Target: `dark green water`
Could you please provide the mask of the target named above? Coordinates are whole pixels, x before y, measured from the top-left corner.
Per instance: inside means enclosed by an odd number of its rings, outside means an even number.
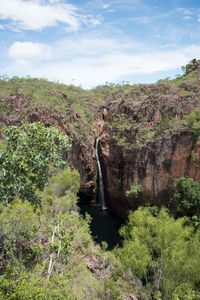
[[[101,210],[103,209],[99,206],[94,206],[86,204],[80,206],[79,205],[81,214],[85,215],[86,211],[92,218],[91,224],[90,226],[93,238],[98,244],[102,244],[100,243],[105,240],[108,245],[108,250],[109,250],[113,249],[116,245],[121,243],[122,240],[118,232],[119,229],[123,223],[123,221],[119,218],[115,216],[107,210]]]

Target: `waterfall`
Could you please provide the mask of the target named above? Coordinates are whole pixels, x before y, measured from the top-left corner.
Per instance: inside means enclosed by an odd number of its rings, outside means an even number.
[[[101,167],[99,159],[98,151],[99,137],[96,140],[96,156],[98,167],[99,183],[99,199],[101,206],[103,210],[105,210],[108,208],[105,206],[104,191],[103,181]]]

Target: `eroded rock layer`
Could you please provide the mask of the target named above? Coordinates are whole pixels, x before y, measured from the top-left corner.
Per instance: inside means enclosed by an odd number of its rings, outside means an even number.
[[[99,154],[103,172],[106,201],[107,207],[122,217],[126,217],[128,209],[135,209],[141,204],[148,202],[169,207],[173,205],[172,195],[173,191],[173,179],[184,175],[188,175],[196,180],[200,181],[200,120],[200,61],[193,61],[189,66],[185,75],[174,80],[162,80],[156,84],[138,85],[114,85],[98,87],[90,91],[85,91],[79,88],[64,86],[34,79],[21,79],[13,81],[0,82],[0,126],[9,125],[19,125],[25,122],[32,122],[37,121],[56,126],[65,133],[71,136],[73,145],[71,154],[68,158],[72,169],[78,169],[81,176],[81,183],[80,196],[83,202],[95,200],[97,187],[97,173],[95,151],[94,147],[96,138],[100,136]],[[127,197],[126,192],[135,184],[143,185],[144,191],[137,197],[131,196]],[[42,84],[41,91],[33,86]],[[6,92],[8,97],[1,96],[1,91]],[[18,92],[13,92],[16,88],[16,81]]]

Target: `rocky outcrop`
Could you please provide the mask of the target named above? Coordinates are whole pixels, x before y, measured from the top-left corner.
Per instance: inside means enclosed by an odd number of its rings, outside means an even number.
[[[200,150],[199,141],[195,144],[191,127],[193,115],[190,120],[186,117],[192,111],[198,111],[200,107],[198,99],[200,95],[199,81],[199,73],[196,73],[196,79],[193,83],[186,77],[178,83],[178,87],[164,82],[151,85],[139,85],[134,87],[123,93],[118,90],[109,95],[105,95],[102,101],[103,105],[102,110],[106,110],[104,129],[101,135],[101,153],[100,157],[102,166],[105,184],[106,205],[113,211],[124,218],[126,217],[129,209],[136,209],[138,206],[148,202],[159,206],[164,205],[170,208],[174,205],[172,197],[174,190],[173,179],[180,176],[187,175],[200,182]],[[143,185],[144,192],[137,197],[132,196],[126,197],[126,193],[135,183]]]
[[[200,139],[193,152],[193,158],[191,154],[193,145],[193,140],[192,133],[184,131],[178,135],[174,135],[161,141],[149,142],[140,149],[137,148],[127,149],[122,146],[120,146],[107,135],[103,135],[101,146],[101,161],[104,175],[104,179],[106,183],[105,188],[106,199],[107,199],[106,205],[113,211],[121,217],[126,218],[128,209],[136,209],[138,206],[148,202],[159,206],[164,205],[170,208],[173,204],[172,198],[173,188],[173,179],[183,175],[187,175],[200,182]],[[143,186],[144,190],[143,194],[136,198],[133,196],[127,197],[126,193],[134,183],[138,183]],[[165,166],[165,161],[169,163]]]
[[[197,130],[200,122],[200,61],[195,61],[187,67],[187,71],[184,76],[173,81],[165,80],[155,84],[111,87],[107,86],[97,88],[95,105],[91,99],[95,95],[94,91],[86,95],[80,95],[78,106],[73,106],[73,99],[78,99],[76,93],[71,100],[72,90],[66,89],[66,93],[62,93],[59,101],[63,101],[64,113],[53,109],[46,109],[45,102],[43,107],[35,106],[19,93],[12,94],[6,99],[1,99],[1,104],[5,105],[7,112],[0,115],[0,125],[19,125],[23,122],[44,122],[48,126],[53,125],[72,137],[72,151],[68,158],[72,169],[77,169],[81,176],[80,196],[82,201],[89,201],[94,200],[97,183],[97,173],[95,151],[95,139],[100,135],[100,144],[99,155],[103,173],[106,201],[106,206],[120,216],[126,218],[128,209],[135,209],[146,202],[159,205],[164,205],[170,208],[173,204],[172,196],[173,192],[173,179],[183,175],[187,175],[200,182],[200,140],[194,140],[193,125],[195,119]],[[126,193],[135,183],[143,185],[144,191],[137,197],[131,196],[127,197]],[[79,109],[84,103],[85,111]],[[52,92],[48,91],[50,97]]]
[[[72,169],[76,169],[79,171],[81,178],[80,196],[82,197],[82,200],[90,201],[94,199],[94,190],[96,178],[95,179],[96,173],[95,174],[96,163],[95,150],[93,145],[95,138],[95,131],[91,131],[89,136],[85,134],[84,141],[81,141],[76,135],[70,128],[70,124],[69,120],[66,115],[55,110],[51,111],[45,108],[39,107],[30,107],[27,99],[25,99],[23,95],[18,93],[14,93],[7,99],[3,99],[2,102],[5,103],[6,107],[9,111],[9,114],[0,114],[0,123],[7,126],[14,125],[19,126],[25,122],[41,122],[46,124],[47,127],[52,125],[60,129],[64,133],[68,135],[72,138],[72,150],[68,158],[65,154],[65,159],[69,159],[70,166]],[[76,120],[81,118],[78,114],[71,109],[71,118],[72,122],[76,122]],[[84,121],[82,121],[82,126],[84,126]]]

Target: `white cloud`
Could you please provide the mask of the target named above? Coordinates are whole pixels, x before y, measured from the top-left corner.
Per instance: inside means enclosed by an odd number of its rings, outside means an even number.
[[[55,52],[54,57],[56,57],[62,61],[66,61],[66,59],[70,60],[80,58],[90,58],[98,61],[98,59],[105,55],[110,54],[119,53],[117,52],[123,53],[129,51],[133,52],[138,51],[143,51],[146,47],[142,44],[138,42],[134,42],[129,40],[121,40],[121,41],[110,38],[105,38],[96,36],[80,37],[79,38],[65,39],[61,40],[54,45]]]
[[[92,16],[94,15],[89,14],[86,16],[82,16],[82,22],[87,25],[90,26],[90,25],[94,26],[99,25],[102,23],[103,17],[100,15]]]
[[[181,19],[186,20],[191,20],[193,18],[190,16],[186,15]]]
[[[104,4],[103,7],[103,9],[106,9],[110,7],[110,4]]]
[[[99,19],[92,19],[91,18],[90,23],[95,26],[97,25],[100,25],[101,24],[101,20]]]
[[[136,17],[130,18],[130,20],[138,24],[148,24],[152,19],[149,17],[146,16],[142,17]]]
[[[5,1],[1,1],[0,10],[0,19],[5,20],[10,20],[15,23],[18,28],[23,29],[39,30],[45,27],[50,26],[56,26],[58,22],[61,22],[68,25],[71,29],[76,30],[80,27],[80,17],[76,13],[77,8],[73,4],[63,3],[60,1],[53,0],[46,2],[41,1],[43,0],[7,0]]]
[[[177,45],[176,44],[172,44],[169,43],[169,44],[162,45],[159,47],[164,49],[167,48],[177,48]]]
[[[193,15],[193,14],[192,10],[187,9],[183,8],[178,8],[177,10],[181,12],[186,15]]]
[[[47,60],[51,58],[51,49],[50,47],[46,45],[41,43],[23,42],[14,42],[9,49],[9,56],[17,63],[15,64],[23,65],[27,65],[33,63],[37,62],[35,61]]]
[[[47,0],[47,2],[51,3],[49,4],[59,3],[61,1],[59,0]]]
[[[195,45],[171,49],[163,49],[155,51],[137,43],[105,38],[80,37],[72,40],[63,40],[55,44],[52,48],[52,60],[35,64],[34,61],[38,62],[38,57],[45,57],[46,49],[39,46],[43,51],[32,49],[32,43],[15,43],[10,50],[10,55],[17,63],[32,60],[33,64],[31,68],[26,67],[25,65],[21,67],[15,64],[4,70],[0,70],[0,73],[19,75],[28,75],[36,77],[45,77],[51,80],[59,80],[68,84],[74,79],[73,83],[77,85],[81,85],[86,88],[94,87],[99,84],[103,84],[107,81],[112,82],[126,80],[132,76],[139,74],[153,74],[157,72],[165,72],[179,69],[183,65],[193,58],[198,58],[200,51],[200,45]],[[26,46],[33,50],[25,51]],[[20,48],[22,46],[22,52]]]

